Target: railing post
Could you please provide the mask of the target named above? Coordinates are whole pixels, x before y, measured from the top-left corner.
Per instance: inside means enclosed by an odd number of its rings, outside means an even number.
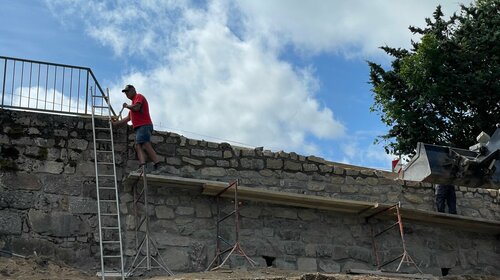
[[[85,106],[85,114],[87,114],[88,99],[89,91],[88,93],[89,79],[89,70],[87,69],[86,85],[86,89],[85,93],[86,91]]]
[[[2,93],[2,97],[1,108],[3,109],[4,102],[5,90],[6,77],[7,65],[7,60],[8,59],[4,58],[4,71],[3,80]]]

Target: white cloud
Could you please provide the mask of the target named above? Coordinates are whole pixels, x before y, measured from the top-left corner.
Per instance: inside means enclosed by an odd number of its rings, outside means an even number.
[[[407,27],[411,25],[421,27],[425,25],[424,18],[431,17],[437,5],[441,4],[445,15],[449,16],[459,9],[459,2],[451,1],[426,0],[422,1],[378,0],[325,1],[321,0],[304,1],[300,0],[251,1],[239,0],[237,3],[246,16],[247,22],[246,26],[250,26],[249,32],[253,35],[271,39],[272,44],[280,46],[290,44],[305,52],[325,52],[340,53],[350,56],[373,56],[379,52],[378,47],[385,44],[395,47],[410,47],[410,40],[412,36]],[[464,0],[460,2],[469,3],[473,0]]]
[[[119,92],[118,88],[130,82],[149,99],[152,117],[156,123],[170,129],[174,128],[206,135],[256,146],[293,151],[315,152],[318,148],[305,138],[309,136],[322,139],[330,139],[342,136],[345,129],[343,125],[334,119],[332,111],[320,105],[314,96],[318,84],[311,69],[294,69],[288,64],[277,59],[274,53],[266,51],[257,40],[240,40],[227,26],[225,20],[226,9],[219,5],[213,5],[208,12],[200,13],[190,12],[191,28],[175,35],[178,46],[169,48],[165,63],[147,71],[135,72],[125,75],[112,92]],[[117,97],[123,101],[123,94]]]
[[[396,156],[386,154],[383,147],[377,145],[371,144],[367,146],[360,146],[360,139],[355,139],[347,143],[341,144],[342,156],[341,160],[339,162],[363,166],[371,166],[371,167],[383,170],[391,170],[391,162]]]

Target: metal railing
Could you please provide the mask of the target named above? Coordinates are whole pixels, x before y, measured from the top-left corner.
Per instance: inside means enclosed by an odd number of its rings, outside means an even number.
[[[10,57],[0,56],[0,87],[1,92],[0,109],[16,109],[49,112],[53,113],[79,115],[90,115],[92,108],[91,102],[92,94],[106,96],[95,76],[90,68],[24,59]],[[99,115],[108,115],[108,111],[101,110],[101,112],[94,112]],[[116,116],[114,110],[110,106],[112,115]],[[110,102],[105,98],[101,98],[102,102]]]

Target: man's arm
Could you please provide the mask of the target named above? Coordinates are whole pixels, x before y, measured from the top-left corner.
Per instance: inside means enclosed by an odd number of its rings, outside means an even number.
[[[112,119],[112,124],[115,125],[120,125],[128,123],[130,121],[130,117],[128,114],[126,117],[121,120],[116,120]]]
[[[127,105],[125,106],[126,103],[125,102],[124,107],[132,111],[137,112],[141,110],[142,104],[142,103],[137,102],[139,103],[137,103],[133,105]]]

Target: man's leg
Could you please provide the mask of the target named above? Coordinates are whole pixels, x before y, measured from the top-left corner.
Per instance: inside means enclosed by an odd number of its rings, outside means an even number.
[[[143,149],[143,144],[135,144],[135,148],[140,165],[144,165],[146,161],[145,159],[145,155]]]
[[[455,188],[454,186],[450,186],[448,190],[447,189],[446,202],[448,206],[448,210],[450,214],[457,214],[456,207],[456,195]]]
[[[151,142],[145,142],[147,143],[143,143],[143,147],[146,151],[146,152],[151,160],[152,160],[154,164],[157,164],[158,162],[158,158],[156,153],[153,148],[151,144]]]
[[[444,192],[443,187],[437,187],[436,192],[436,207],[438,212],[445,212],[445,199],[446,197]]]

